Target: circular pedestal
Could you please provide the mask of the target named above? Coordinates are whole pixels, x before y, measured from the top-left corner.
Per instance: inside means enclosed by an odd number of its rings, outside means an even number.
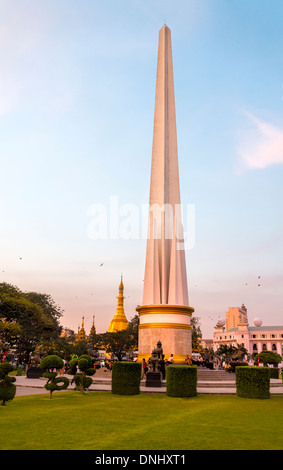
[[[161,341],[165,360],[173,353],[174,362],[184,362],[186,356],[192,352],[192,343],[190,318],[194,310],[193,308],[187,306],[169,305],[149,305],[137,307],[140,318],[138,347],[139,355],[138,361],[141,361],[144,357],[147,361],[151,355],[152,351],[156,346],[158,341]]]

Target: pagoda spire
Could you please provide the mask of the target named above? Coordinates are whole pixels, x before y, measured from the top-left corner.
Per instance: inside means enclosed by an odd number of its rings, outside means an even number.
[[[113,332],[122,330],[127,328],[128,324],[128,322],[125,315],[124,308],[124,296],[123,292],[124,292],[123,278],[121,274],[121,279],[120,283],[119,288],[118,302],[116,312],[109,326],[108,331],[109,332]]]
[[[93,314],[93,320],[89,335],[90,336],[92,336],[96,334],[95,320],[95,316]]]
[[[82,323],[81,328],[78,328],[78,332],[76,340],[77,342],[79,341],[83,341],[87,339],[85,330],[84,325],[84,315],[82,318]]]
[[[93,314],[93,320],[92,324],[88,337],[89,343],[90,341],[93,345],[95,344],[96,336],[95,318],[95,317]]]

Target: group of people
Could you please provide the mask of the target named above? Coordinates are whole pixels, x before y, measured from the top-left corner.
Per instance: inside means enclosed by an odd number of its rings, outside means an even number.
[[[109,360],[111,361],[106,361],[105,363],[105,367],[104,372],[111,372],[112,370],[113,360]]]
[[[191,355],[187,355],[185,359],[185,363],[190,366],[191,365],[193,364],[193,360]]]
[[[192,365],[203,366],[204,366],[207,361],[204,360],[201,356],[196,359],[197,358],[192,358],[194,357],[190,354],[188,354],[185,359],[185,363],[190,366]]]
[[[113,361],[111,360],[107,361],[106,359],[105,364],[101,364],[102,363],[98,360],[95,360],[93,364],[93,367],[97,370],[98,370],[104,365],[105,367],[105,372],[113,370],[112,369]],[[67,372],[68,368],[68,361],[65,359],[63,359],[64,364],[60,372],[61,375]]]

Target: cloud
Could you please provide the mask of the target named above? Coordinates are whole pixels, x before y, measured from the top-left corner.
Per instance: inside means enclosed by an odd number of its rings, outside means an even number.
[[[238,148],[238,153],[244,166],[249,169],[263,169],[276,164],[283,164],[283,128],[281,129],[271,124],[261,120],[252,114],[247,112],[243,113],[248,117],[251,127],[244,132],[241,136],[241,143]]]

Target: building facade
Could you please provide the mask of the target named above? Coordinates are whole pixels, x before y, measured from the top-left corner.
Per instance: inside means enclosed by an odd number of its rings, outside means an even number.
[[[214,329],[213,342],[213,348],[215,352],[222,344],[234,346],[241,345],[247,350],[249,354],[258,353],[265,350],[272,351],[281,355],[283,354],[283,325],[277,326],[264,326],[259,318],[255,318],[253,322],[253,326],[249,326],[246,306],[242,305],[242,308],[234,307],[230,307],[226,313],[226,319],[219,319]],[[236,322],[235,327],[233,322]]]

